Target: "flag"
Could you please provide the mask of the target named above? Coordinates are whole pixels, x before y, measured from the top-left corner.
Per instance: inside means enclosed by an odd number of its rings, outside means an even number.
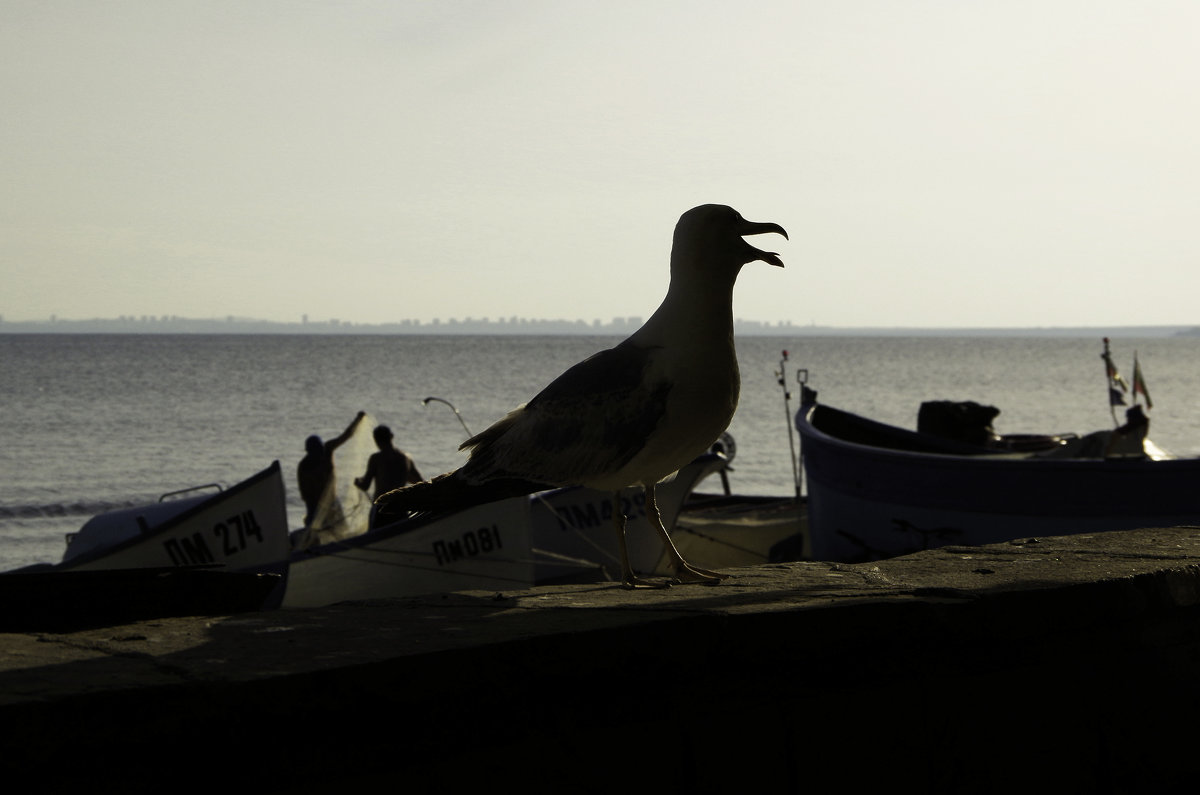
[[[1112,360],[1109,350],[1109,339],[1104,337],[1104,351],[1101,355],[1105,362],[1106,370],[1109,386],[1110,405],[1125,405],[1122,394],[1129,390],[1128,384],[1118,371]]]
[[[1129,387],[1128,384],[1118,371],[1111,359],[1111,356],[1105,356],[1109,380],[1113,388],[1118,389],[1123,393],[1127,391]]]
[[[1152,401],[1144,380],[1137,357],[1135,350],[1133,376],[1133,392],[1135,403],[1139,394],[1144,395],[1147,409],[1152,409]]]

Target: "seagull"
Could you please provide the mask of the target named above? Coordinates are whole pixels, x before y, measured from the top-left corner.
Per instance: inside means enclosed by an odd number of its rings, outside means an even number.
[[[742,236],[772,233],[788,236],[779,224],[749,222],[728,205],[706,204],[684,212],[675,227],[670,262],[670,284],[664,300],[647,322],[627,339],[572,366],[529,401],[459,446],[470,454],[467,462],[455,471],[380,495],[375,503],[380,518],[401,517],[413,512],[444,511],[564,486],[580,486],[613,493],[613,513],[625,587],[663,587],[637,577],[630,566],[625,539],[626,518],[620,509],[619,491],[635,485],[644,488],[647,518],[660,536],[679,582],[717,583],[727,575],[690,566],[678,552],[662,522],[654,497],[655,486],[710,448],[731,421],[738,403],[740,380],[733,338],[732,293],[741,266],[758,260],[783,268],[779,255],[754,248]]]

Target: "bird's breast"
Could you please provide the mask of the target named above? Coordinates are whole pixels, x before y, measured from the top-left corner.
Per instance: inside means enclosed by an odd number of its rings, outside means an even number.
[[[681,466],[706,450],[729,425],[738,404],[740,380],[735,356],[711,355],[682,361],[678,371],[672,375],[673,385],[668,398],[665,422],[671,438],[678,437],[687,441],[687,460],[680,462]]]
[[[637,483],[654,483],[676,471],[707,451],[731,421],[738,402],[739,378],[736,359],[731,350],[726,356],[720,347],[709,346],[701,355],[662,357],[648,373],[652,381],[662,381],[670,385],[662,418],[645,440],[642,448],[619,472],[611,473],[600,482],[587,484],[597,488],[619,488]]]

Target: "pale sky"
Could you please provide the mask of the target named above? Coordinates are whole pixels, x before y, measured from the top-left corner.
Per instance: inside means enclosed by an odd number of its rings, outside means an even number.
[[[0,0],[0,312],[6,320],[162,315],[383,322],[474,317],[601,319],[650,315],[665,291],[672,228],[682,211],[701,203],[729,203],[751,220],[779,222],[792,236],[751,239],[782,256],[786,270],[751,263],[740,275],[734,311],[742,319],[842,326],[1045,326],[1200,324],[1200,4],[1191,0],[829,0],[765,2],[477,1],[126,0]]]

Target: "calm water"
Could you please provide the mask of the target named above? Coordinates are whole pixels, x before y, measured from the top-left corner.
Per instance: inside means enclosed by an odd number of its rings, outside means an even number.
[[[0,335],[0,569],[61,558],[64,537],[97,512],[154,501],[163,493],[217,481],[228,486],[280,460],[287,476],[289,515],[297,527],[303,512],[295,488],[294,472],[307,435],[337,436],[360,410],[393,427],[400,447],[412,454],[425,477],[458,467],[465,459],[456,449],[466,433],[447,405],[422,400],[433,395],[453,403],[475,432],[526,400],[569,365],[620,340],[613,337],[457,337]],[[794,368],[804,367],[824,403],[911,428],[921,401],[933,399],[975,400],[1000,407],[997,432],[1088,431],[1111,427],[1098,339],[1024,338],[905,338],[883,337],[741,338],[738,344],[743,383],[741,406],[729,430],[738,443],[731,485],[742,494],[793,494],[788,417],[776,375],[782,349],[791,353],[787,370],[792,412],[797,408]],[[1200,454],[1200,339],[1113,339],[1114,359],[1128,379],[1136,349],[1154,401],[1151,436],[1177,455]],[[344,478],[359,474],[372,446],[368,434],[339,451],[336,461]]]

